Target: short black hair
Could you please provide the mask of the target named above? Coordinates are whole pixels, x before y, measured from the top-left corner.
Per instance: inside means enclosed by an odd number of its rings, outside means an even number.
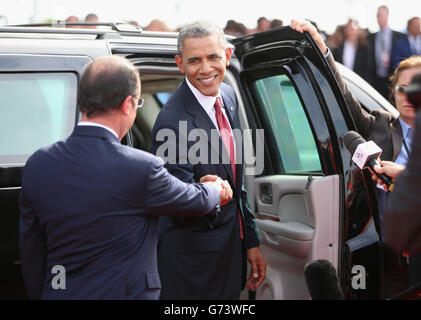
[[[136,97],[140,89],[139,86],[140,81],[139,72],[131,62],[124,58],[116,56],[107,56],[99,59],[88,64],[85,68],[79,83],[77,100],[79,107],[82,112],[86,113],[88,117],[96,113],[106,113],[112,109],[118,109],[128,96]]]

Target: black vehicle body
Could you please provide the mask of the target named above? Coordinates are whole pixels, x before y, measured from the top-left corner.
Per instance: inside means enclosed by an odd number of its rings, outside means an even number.
[[[233,87],[237,94],[242,127],[252,132],[249,142],[256,157],[257,144],[263,146],[264,166],[259,175],[245,175],[245,182],[263,239],[262,248],[268,263],[268,278],[254,296],[258,299],[308,299],[303,273],[305,264],[315,259],[327,259],[337,268],[341,285],[346,297],[350,299],[383,299],[383,267],[375,189],[368,174],[357,169],[343,143],[344,134],[355,127],[343,96],[328,64],[310,36],[296,33],[287,27],[275,30],[231,40],[235,48],[235,55],[224,80]],[[133,127],[123,142],[137,148],[150,151],[151,131],[156,116],[168,96],[183,79],[174,61],[177,34],[134,31],[69,29],[22,27],[2,27],[0,31],[0,80],[6,81],[11,75],[70,74],[72,84],[77,82],[86,63],[104,55],[123,55],[139,68],[142,80],[142,96],[145,100],[145,107],[140,111]],[[26,298],[26,294],[20,272],[18,243],[19,197],[22,170],[30,153],[44,144],[34,143],[22,154],[7,155],[7,149],[0,148],[0,299]],[[352,74],[347,78],[343,69],[346,82],[367,110],[382,108],[394,113],[393,107],[370,89],[365,92],[366,82]],[[66,138],[80,118],[73,91],[63,113],[68,115],[57,138]],[[352,286],[357,275],[353,270],[354,266],[364,266],[366,278],[365,288]],[[301,107],[300,116],[286,104],[284,109],[278,109],[277,91],[283,96],[284,101],[294,101],[294,106]],[[297,147],[291,152],[285,145],[286,140]],[[16,134],[23,130],[18,121],[14,128]],[[16,107],[16,105],[0,105],[0,110]],[[264,129],[264,134],[259,137],[257,129]],[[14,115],[18,118],[22,116],[21,110]],[[14,139],[14,133],[9,133],[10,139]],[[305,134],[305,140],[296,143]],[[46,118],[36,121],[51,121]]]

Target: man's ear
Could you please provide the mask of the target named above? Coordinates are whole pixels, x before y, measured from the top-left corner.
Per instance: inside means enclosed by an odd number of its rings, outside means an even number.
[[[120,109],[123,113],[124,115],[128,115],[130,114],[130,110],[132,107],[131,101],[133,98],[134,97],[130,96],[131,95],[127,96],[123,102],[120,107]]]
[[[228,67],[230,65],[232,53],[232,49],[231,48],[227,48],[225,49],[226,61],[226,66]]]
[[[175,61],[181,73],[183,74],[185,73],[184,70],[182,59],[180,56],[176,55],[175,57]]]

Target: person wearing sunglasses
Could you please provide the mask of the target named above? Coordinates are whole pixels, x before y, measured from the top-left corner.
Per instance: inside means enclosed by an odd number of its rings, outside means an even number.
[[[343,93],[357,130],[367,141],[372,140],[382,149],[381,160],[391,161],[399,165],[406,165],[411,150],[414,131],[414,127],[416,114],[414,106],[408,101],[405,92],[406,87],[410,84],[415,74],[421,72],[421,56],[413,56],[402,61],[398,66],[390,78],[390,97],[399,112],[399,117],[395,120],[391,114],[384,111],[376,110],[368,113],[355,98],[346,85],[335,63],[333,56],[318,33],[315,27],[307,21],[292,20],[290,27],[299,32],[308,31],[316,42],[327,60]],[[401,257],[392,251],[387,245],[387,240],[384,234],[384,212],[387,196],[387,192],[383,189],[378,189],[378,208],[384,255],[387,277],[401,277],[402,273]],[[394,289],[391,284],[397,281],[386,281],[386,296],[392,294]],[[421,276],[421,272],[418,272],[419,275],[409,273],[409,284],[413,283]],[[410,263],[409,270],[413,270],[412,265],[414,259],[410,258]]]

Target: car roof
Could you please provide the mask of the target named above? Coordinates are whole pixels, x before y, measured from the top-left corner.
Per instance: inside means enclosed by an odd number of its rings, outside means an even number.
[[[98,23],[38,24],[0,27],[0,54],[60,54],[87,55],[94,59],[105,55],[143,52],[172,56],[177,53],[177,32],[165,32],[145,31],[138,27],[118,22]],[[388,111],[396,118],[399,114],[395,107],[382,96],[363,79],[354,72],[337,62],[338,68],[349,86],[354,86],[352,92],[362,92],[358,98],[370,111],[381,109]],[[98,29],[90,29],[82,28],[87,25],[96,25]],[[65,28],[66,25],[71,25],[77,28]],[[227,36],[227,40],[232,40],[236,37]],[[366,99],[371,99],[371,103]]]
[[[94,58],[107,54],[111,54],[114,48],[122,48],[138,50],[144,50],[152,52],[175,54],[177,46],[177,33],[173,32],[156,32],[144,31],[139,28],[131,29],[122,28],[123,24],[119,25],[118,31],[112,23],[110,28],[106,29],[105,24],[101,23],[98,29],[72,28],[66,28],[54,26],[49,28],[46,24],[36,25],[8,26],[0,27],[0,52],[5,53],[13,51],[13,53],[23,53],[63,54],[67,53],[78,54],[89,55]]]

